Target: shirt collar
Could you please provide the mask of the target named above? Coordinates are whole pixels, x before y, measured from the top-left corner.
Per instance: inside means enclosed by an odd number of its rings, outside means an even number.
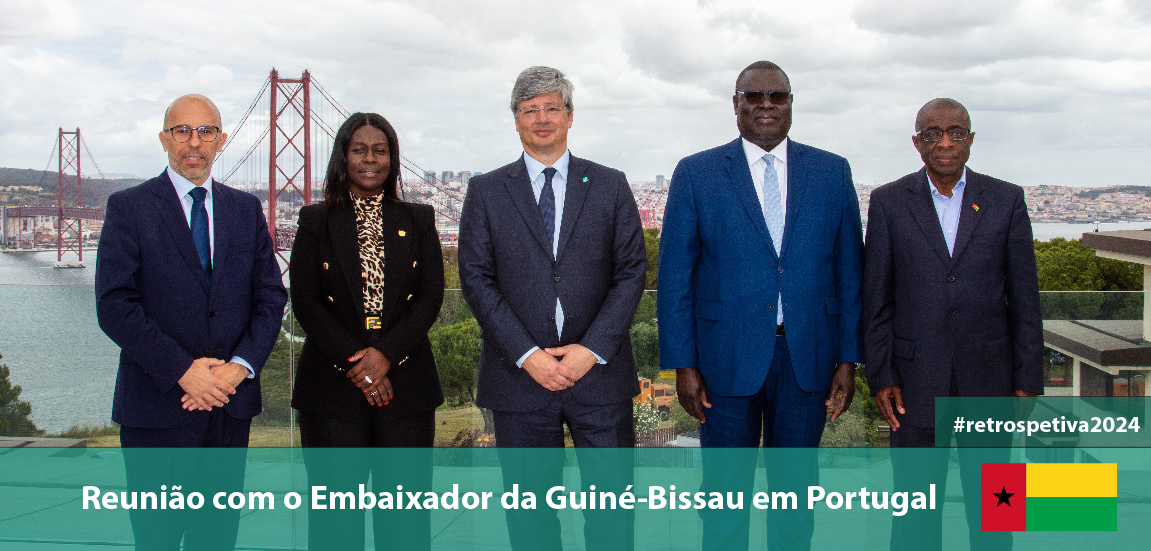
[[[960,179],[952,190],[952,197],[954,197],[962,192],[965,188],[967,170],[965,166]],[[927,175],[928,182],[929,193],[934,197],[941,197],[946,199],[950,199],[940,193],[933,183],[929,174]]]
[[[534,182],[536,179],[547,167],[525,152],[523,155],[530,181]],[[564,154],[551,166],[556,169],[558,176],[566,182],[566,177],[568,170],[570,159],[570,150],[565,150]]]
[[[766,151],[757,145],[741,137],[743,147],[749,166],[753,165],[762,158],[765,154],[770,153],[778,160],[786,165],[787,163],[787,145],[789,140],[786,138],[770,151]]]
[[[182,200],[193,189],[197,186],[179,174],[169,166],[167,169],[167,173],[177,193],[178,197]],[[206,197],[212,197],[212,187],[213,179],[209,178],[202,187],[207,190]]]

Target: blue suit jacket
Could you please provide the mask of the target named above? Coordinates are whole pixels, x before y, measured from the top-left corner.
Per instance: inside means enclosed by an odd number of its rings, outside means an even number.
[[[784,240],[778,257],[771,241],[740,138],[728,144],[684,158],[675,169],[668,196],[661,239],[657,297],[661,363],[662,368],[698,367],[710,392],[725,396],[748,396],[760,390],[773,357],[777,321],[775,304],[782,293],[788,347],[799,387],[808,392],[828,390],[836,362],[862,362],[861,305],[860,293],[863,248],[859,206],[846,159],[793,141],[788,144],[788,190]]]
[[[522,156],[518,161],[471,179],[461,218],[459,249],[460,276],[463,295],[481,327],[483,339],[477,386],[477,405],[495,410],[523,412],[539,410],[556,396],[514,363],[533,346],[544,348],[580,343],[608,362],[594,366],[573,387],[561,391],[588,405],[626,402],[639,393],[628,328],[644,288],[646,259],[645,244],[636,204],[623,172],[571,156],[557,258],[553,258],[552,238],[546,234]],[[561,301],[565,317],[562,335],[557,335],[555,316],[557,296]]]
[[[110,196],[99,244],[96,277],[97,317],[102,330],[122,349],[111,418],[121,425],[140,428],[170,428],[188,424],[196,413],[182,410],[180,399],[184,392],[177,383],[196,358],[211,357],[227,360],[234,355],[246,359],[256,372],[256,377],[242,382],[224,409],[236,419],[250,419],[261,412],[259,374],[279,334],[287,297],[259,199],[216,182],[213,186],[214,243],[212,285],[210,291],[205,281],[191,232],[171,180],[166,173]]]

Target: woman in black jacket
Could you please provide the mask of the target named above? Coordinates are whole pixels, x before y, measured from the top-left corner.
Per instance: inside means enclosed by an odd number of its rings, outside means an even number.
[[[392,126],[378,113],[354,113],[339,127],[325,178],[324,201],[301,209],[289,267],[293,310],[306,336],[298,367],[291,405],[298,410],[310,486],[325,485],[331,491],[356,492],[372,471],[375,494],[403,485],[411,490],[430,491],[431,461],[396,461],[398,455],[356,450],[337,456],[314,448],[431,448],[435,435],[435,408],[444,401],[427,333],[438,315],[445,289],[442,256],[432,207],[400,201],[397,191],[400,168],[398,138]],[[363,512],[310,512],[309,548],[364,548]],[[428,516],[403,510],[373,515],[377,548],[430,549]]]

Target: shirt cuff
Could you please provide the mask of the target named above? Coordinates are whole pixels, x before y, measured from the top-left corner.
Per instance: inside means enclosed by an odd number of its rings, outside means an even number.
[[[607,363],[602,357],[593,351],[589,349],[588,349],[595,357],[597,360],[597,364],[602,364],[600,365],[607,364]]]
[[[517,367],[522,368],[523,364],[530,355],[536,351],[540,350],[539,346],[534,346],[525,353],[518,359],[516,363]]]
[[[235,363],[242,365],[248,370],[248,374],[247,378],[250,379],[254,378],[255,374],[254,370],[250,364],[245,360],[238,356],[233,356],[229,361]]]

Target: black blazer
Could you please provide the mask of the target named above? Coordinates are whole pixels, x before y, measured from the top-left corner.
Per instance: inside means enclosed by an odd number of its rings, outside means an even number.
[[[444,402],[433,354],[427,334],[438,315],[445,291],[442,255],[434,220],[434,212],[431,206],[385,201],[382,208],[385,258],[383,332],[366,330],[361,270],[354,209],[350,201],[336,209],[322,203],[301,208],[289,266],[292,307],[300,325],[307,335],[298,365],[292,408],[352,421],[361,421],[368,412],[388,418],[397,418],[434,409]],[[354,364],[346,360],[357,351],[368,346],[376,347],[392,365],[388,374],[395,394],[391,404],[382,408],[371,407],[360,391],[345,375]]]
[[[934,427],[934,398],[948,396],[953,371],[960,396],[1012,396],[1015,389],[1039,393],[1043,391],[1042,353],[1043,338],[1033,237],[1021,187],[968,170],[965,190],[953,255],[949,255],[930,193],[925,168],[871,192],[866,238],[863,296],[865,310],[867,377],[872,392],[900,384],[907,413],[899,420],[919,427]]]
[[[563,215],[559,230],[558,257],[553,259],[552,239],[545,231],[523,158],[470,180],[461,218],[459,249],[461,285],[464,297],[484,332],[477,388],[477,406],[504,411],[536,411],[556,397],[514,364],[531,347],[547,348],[579,342],[608,362],[594,366],[571,388],[561,391],[586,404],[599,405],[631,400],[639,391],[628,328],[643,291],[646,260],[645,244],[636,204],[623,172],[571,156]],[[561,300],[565,319],[562,335],[557,335],[555,317],[557,296]]]

